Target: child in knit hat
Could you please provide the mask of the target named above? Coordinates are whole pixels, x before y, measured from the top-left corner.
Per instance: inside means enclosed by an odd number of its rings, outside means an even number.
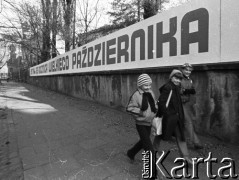
[[[132,148],[127,151],[127,155],[131,161],[132,163],[134,160],[134,158],[137,153],[142,149],[146,151],[151,151],[151,152],[153,156],[153,161],[155,161],[155,152],[150,138],[152,121],[156,114],[157,110],[155,98],[154,94],[151,89],[152,80],[151,79],[148,74],[142,74],[138,77],[137,84],[137,89],[132,95],[127,106],[126,110],[133,115],[134,118],[136,123],[136,128],[138,132],[140,139]],[[155,177],[156,170],[157,169],[153,168],[152,176]],[[155,164],[155,162],[152,163]]]
[[[166,140],[164,141],[171,140],[172,136],[176,137],[177,145],[179,150],[180,156],[184,158],[188,164],[190,166],[194,165],[193,164],[189,156],[189,152],[187,147],[186,140],[184,132],[185,132],[185,126],[184,128],[185,121],[183,107],[181,97],[181,88],[180,90],[181,85],[181,81],[183,77],[182,73],[180,70],[174,69],[171,73],[169,77],[169,81],[160,88],[160,95],[158,101],[158,111],[156,116],[159,117],[163,117],[162,126],[162,135],[158,136],[155,136],[154,142],[153,142],[155,149],[159,149],[161,139]],[[166,108],[166,106],[167,101],[168,102],[168,106]]]
[[[184,112],[185,118],[185,128],[188,136],[187,137],[188,144],[190,144],[193,148],[198,149],[202,149],[203,147],[197,134],[195,131],[194,122],[196,119],[196,118],[193,113],[193,107],[195,103],[195,101],[193,100],[195,97],[196,91],[193,82],[191,78],[191,74],[193,70],[192,64],[186,63],[182,65],[181,70],[183,76],[181,84],[181,97],[183,105]]]

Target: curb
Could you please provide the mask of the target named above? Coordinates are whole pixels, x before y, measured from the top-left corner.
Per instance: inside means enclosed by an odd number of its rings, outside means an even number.
[[[15,129],[15,125],[12,116],[12,110],[7,108],[6,106],[3,108],[1,108],[2,114],[1,112],[0,121],[1,133],[3,137],[1,138],[0,139],[1,150],[0,163],[0,179],[14,179],[23,180],[24,178],[23,171],[22,162],[19,155],[18,144]]]

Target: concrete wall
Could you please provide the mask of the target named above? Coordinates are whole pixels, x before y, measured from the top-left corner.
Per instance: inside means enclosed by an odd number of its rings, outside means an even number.
[[[197,92],[197,94],[194,99],[195,101],[194,110],[196,117],[195,125],[199,134],[207,134],[215,136],[225,141],[238,142],[239,138],[239,78],[238,63],[234,64],[220,65],[202,66],[195,67],[195,70],[192,75]],[[158,88],[164,84],[168,79],[169,74],[172,68],[162,69],[151,69],[145,70],[123,71],[114,73],[88,74],[56,75],[58,76],[30,77],[28,82],[34,85],[78,98],[95,101],[120,110],[124,111],[130,96],[136,88],[136,82],[138,75],[144,72],[149,74],[153,81],[152,88],[158,98],[159,94]]]

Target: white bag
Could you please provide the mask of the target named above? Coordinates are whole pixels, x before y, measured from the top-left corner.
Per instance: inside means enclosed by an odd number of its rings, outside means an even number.
[[[162,118],[160,117],[155,117],[152,122],[152,133],[154,136],[159,135],[163,134],[162,133]]]
[[[152,121],[152,133],[154,136],[161,135],[162,133],[162,121],[163,117],[155,117]],[[168,107],[170,99],[171,99],[172,94],[172,90],[171,90],[168,97],[166,104],[166,108]]]

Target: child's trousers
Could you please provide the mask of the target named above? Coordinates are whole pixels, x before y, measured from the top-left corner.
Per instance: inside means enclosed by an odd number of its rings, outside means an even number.
[[[190,103],[187,103],[183,104],[183,105],[185,120],[185,125],[186,131],[188,136],[189,144],[194,145],[201,145],[201,143],[195,131],[193,121],[195,118],[192,111],[192,105],[188,104]]]
[[[154,152],[154,150],[150,137],[151,130],[151,126],[139,125],[136,124],[136,128],[140,137],[140,140],[128,151],[130,156],[133,157],[141,150],[144,149],[146,151],[150,151]]]
[[[156,176],[156,160],[155,151],[153,147],[153,145],[150,138],[151,130],[151,126],[139,125],[136,124],[136,128],[140,137],[140,139],[128,152],[129,156],[132,157],[133,160],[135,156],[140,150],[144,149],[146,151],[151,151],[153,156],[153,163],[153,175]]]
[[[177,126],[174,133],[176,138],[177,145],[179,150],[180,155],[183,157],[188,157],[189,155],[188,149],[187,146],[186,141],[182,140],[181,141],[180,135],[181,137],[180,133],[179,126]],[[153,144],[154,148],[154,149],[158,151],[159,149],[160,144],[161,140],[161,136],[155,136]]]

